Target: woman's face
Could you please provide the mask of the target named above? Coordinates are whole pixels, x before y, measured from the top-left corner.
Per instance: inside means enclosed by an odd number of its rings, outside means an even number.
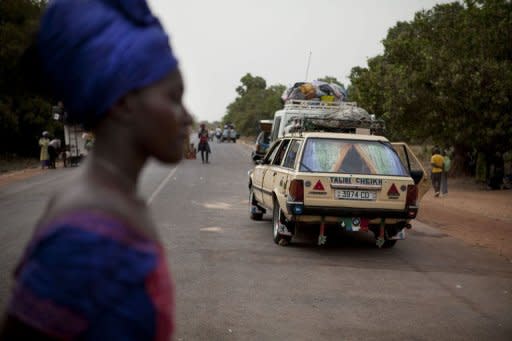
[[[185,140],[189,133],[189,127],[192,123],[192,119],[189,113],[182,103],[183,87],[182,77],[179,71],[174,71],[162,80],[152,85],[140,90],[135,94],[136,108],[138,112],[137,118],[134,123],[139,144],[143,150],[148,156],[152,156],[163,162],[170,163],[178,162],[183,157],[183,145]]]

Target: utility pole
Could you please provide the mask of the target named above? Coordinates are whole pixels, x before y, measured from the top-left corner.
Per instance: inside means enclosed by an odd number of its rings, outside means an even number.
[[[310,65],[312,53],[312,51],[310,51],[308,57],[307,65],[306,70],[305,79],[306,83],[308,81],[308,77]]]

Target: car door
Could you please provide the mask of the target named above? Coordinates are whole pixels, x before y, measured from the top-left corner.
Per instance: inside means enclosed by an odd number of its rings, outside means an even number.
[[[254,168],[252,176],[252,183],[254,190],[256,200],[262,204],[264,203],[264,198],[265,194],[263,185],[265,176],[268,170],[271,166],[271,163],[277,152],[282,141],[277,141],[272,144],[268,152],[259,165]]]
[[[270,163],[267,168],[263,178],[263,202],[266,207],[273,207],[273,194],[274,190],[279,182],[283,180],[284,175],[281,166],[283,160],[288,146],[291,139],[283,139],[278,147],[273,154]]]
[[[395,150],[399,156],[402,162],[406,167],[413,178],[418,187],[418,199],[420,200],[430,188],[429,177],[427,173],[421,163],[413,152],[407,144],[403,142],[393,142],[392,145]],[[419,176],[421,171],[421,177]]]
[[[282,164],[282,171],[283,177],[279,180],[279,184],[280,192],[283,197],[287,197],[288,193],[288,189],[290,181],[294,178],[298,155],[302,142],[302,140],[296,139],[292,139],[288,148],[286,155]]]

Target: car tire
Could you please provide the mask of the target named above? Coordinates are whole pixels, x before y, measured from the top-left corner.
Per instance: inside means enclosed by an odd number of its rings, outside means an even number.
[[[264,213],[253,213],[252,210],[252,206],[254,205],[258,205],[258,203],[254,196],[254,192],[253,191],[252,186],[250,187],[249,200],[249,207],[250,219],[255,220],[257,221],[262,220],[263,214]]]
[[[282,220],[282,211],[276,199],[274,199],[273,212],[272,225],[273,223],[273,239],[275,243],[279,245],[284,246],[288,245],[291,241],[291,236],[286,236],[279,233],[279,228],[281,223],[286,225]]]

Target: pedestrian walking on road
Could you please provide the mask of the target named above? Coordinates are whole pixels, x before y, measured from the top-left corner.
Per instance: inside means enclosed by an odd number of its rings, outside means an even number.
[[[198,149],[201,153],[201,157],[202,163],[209,163],[209,155],[211,151],[209,144],[209,133],[204,123],[200,124],[200,129],[198,133],[199,142],[198,145]]]
[[[38,143],[40,147],[40,157],[41,169],[48,168],[50,167],[50,160],[48,147],[50,142],[49,135],[47,131],[43,131],[41,138],[39,139]]]
[[[144,1],[100,0],[76,1],[54,0],[49,2],[41,21],[38,43],[41,66],[57,97],[63,99],[70,120],[83,125],[95,133],[95,146],[83,165],[78,180],[53,197],[40,220],[15,272],[15,281],[0,332],[0,340],[171,340],[174,328],[174,309],[173,288],[164,250],[146,203],[137,193],[138,178],[147,160],[153,158],[165,163],[175,163],[181,160],[184,141],[192,119],[182,102],[183,84],[177,62],[169,45],[169,38]]]
[[[435,146],[432,151],[431,162],[431,176],[434,193],[435,197],[439,197],[440,193],[441,178],[443,169],[443,162],[444,160],[439,147]]]

